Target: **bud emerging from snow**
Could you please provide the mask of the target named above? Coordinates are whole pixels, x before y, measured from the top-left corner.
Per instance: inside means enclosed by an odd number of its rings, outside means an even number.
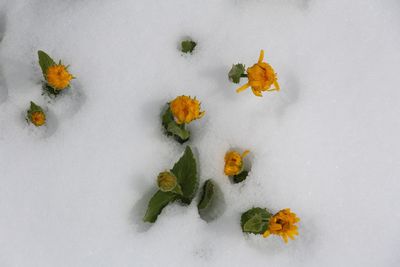
[[[177,180],[176,176],[172,173],[168,171],[166,171],[160,173],[157,178],[157,183],[160,190],[164,192],[173,192],[178,194],[182,194],[182,192]]]
[[[46,121],[46,116],[42,108],[34,103],[35,102],[31,102],[31,104],[30,108],[27,112],[27,120],[31,122],[33,124],[38,127],[44,125]]]

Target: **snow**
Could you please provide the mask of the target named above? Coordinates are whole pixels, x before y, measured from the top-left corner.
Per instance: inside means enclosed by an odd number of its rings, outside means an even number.
[[[399,266],[400,260],[397,252],[400,245],[400,199],[399,195],[400,155],[399,85],[400,53],[400,3],[395,0],[314,1],[310,0],[220,1],[130,1],[126,0],[98,1],[2,0],[0,7],[0,266]],[[204,117],[190,125],[192,136],[189,144],[198,152],[201,182],[213,177],[223,193],[226,206],[218,219],[206,222],[199,217],[195,200],[188,208],[177,204],[169,205],[151,227],[141,222],[149,198],[154,191],[157,174],[173,165],[185,148],[161,133],[160,114],[165,103],[180,94],[197,96],[206,112]],[[266,207],[274,211],[289,207],[301,218],[299,238],[286,245],[278,238],[243,235],[239,224],[240,214],[253,206]],[[237,86],[228,81],[227,74],[232,64],[240,62],[249,66],[257,60],[261,48],[265,50],[266,59],[277,71],[282,91],[265,94],[261,99],[253,96],[250,90],[236,95]],[[41,72],[36,60],[39,48],[70,65],[71,72],[77,77],[70,92],[54,100],[41,96]],[[251,150],[251,174],[244,183],[232,185],[223,174],[223,156],[231,146]],[[49,114],[48,126],[40,129],[27,125],[23,117],[31,100],[43,106]],[[191,36],[198,44],[193,55],[181,55],[177,48],[181,39]]]

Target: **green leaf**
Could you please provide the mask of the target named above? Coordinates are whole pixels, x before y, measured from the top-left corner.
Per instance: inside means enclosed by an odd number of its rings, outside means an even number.
[[[200,202],[199,201],[198,208],[199,210],[207,208],[210,204],[213,199],[215,191],[214,188],[214,182],[213,184],[212,180],[208,180],[204,183],[203,187],[202,196]]]
[[[174,118],[172,112],[170,108],[169,103],[167,103],[167,108],[163,114],[162,117],[162,125],[163,125],[166,130],[167,128],[169,123],[174,121]]]
[[[167,135],[173,135],[178,142],[182,144],[183,143],[187,141],[190,137],[190,133],[189,131],[185,129],[185,125],[183,124],[180,125],[175,122],[174,117],[168,103],[167,104],[167,108],[163,114],[161,120],[162,118],[162,124],[166,131]]]
[[[242,171],[242,172],[234,176],[233,175],[233,179],[234,183],[239,183],[243,181],[247,178],[248,174],[248,171]]]
[[[185,40],[181,42],[181,51],[184,53],[192,53],[197,44],[195,44],[197,43],[191,40]]]
[[[241,78],[245,71],[245,65],[238,63],[240,64],[233,65],[231,69],[228,74],[229,80],[233,82],[234,83],[239,83]]]
[[[174,173],[178,180],[178,182],[181,187],[183,194],[181,197],[182,202],[187,203],[185,204],[190,204],[192,200],[196,193],[198,186],[198,182],[196,162],[191,149],[189,146],[187,146],[183,155],[175,164],[171,172]]]
[[[163,192],[159,190],[158,190],[149,202],[147,211],[143,219],[145,222],[149,222],[154,223],[164,207],[168,205],[169,203],[174,201],[177,199],[177,195],[171,192]]]
[[[257,233],[262,231],[263,223],[262,218],[260,214],[256,214],[252,217],[244,224],[243,229],[246,232],[257,232]]]
[[[45,74],[48,68],[53,65],[56,65],[55,61],[47,54],[43,51],[39,50],[38,52],[39,64],[42,70],[42,73],[46,79]]]
[[[54,98],[65,90],[66,89],[62,90],[57,90],[52,87],[45,82],[43,82],[43,86],[42,87],[43,91],[42,95],[46,95],[50,97],[50,98]]]
[[[167,131],[172,134],[179,137],[182,141],[185,141],[189,139],[190,135],[189,131],[186,130],[184,124],[179,125],[174,121],[173,121],[169,123],[167,127]]]
[[[256,207],[249,210],[242,214],[241,219],[241,223],[242,231],[244,232],[258,234],[263,234],[268,228],[269,221],[272,215],[273,214],[269,213],[266,209],[258,208],[260,207]]]
[[[39,106],[35,104],[35,103],[31,101],[30,104],[30,109],[28,111],[29,114],[36,112],[43,112],[43,109]]]

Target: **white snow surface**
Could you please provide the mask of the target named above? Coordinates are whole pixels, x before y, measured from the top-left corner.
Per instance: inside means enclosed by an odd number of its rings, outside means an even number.
[[[225,1],[87,0],[2,0],[0,7],[0,266],[324,266],[400,266],[400,228],[400,89],[400,2],[395,0],[305,0]],[[226,205],[217,220],[206,222],[197,214],[197,197],[188,208],[175,202],[167,207],[151,227],[141,221],[151,194],[156,190],[155,180],[158,173],[171,167],[186,147],[162,134],[160,114],[166,102],[181,94],[196,96],[201,102],[206,115],[189,126],[193,136],[189,143],[198,155],[201,183],[212,177],[224,194]],[[254,206],[266,207],[275,212],[289,207],[301,218],[298,238],[286,245],[277,237],[264,238],[242,233],[239,222],[241,213]],[[257,61],[260,49],[265,49],[266,60],[276,69],[282,90],[256,98],[249,90],[236,95],[236,85],[228,81],[227,74],[232,64],[240,62],[250,66]],[[41,72],[36,58],[39,48],[70,65],[70,71],[77,77],[71,90],[54,101],[41,95]],[[248,179],[240,184],[231,184],[223,173],[223,156],[232,146],[250,150],[252,166]],[[36,128],[27,124],[24,117],[31,100],[43,106],[49,117],[46,127]],[[198,44],[193,55],[182,55],[178,49],[179,41],[186,36],[192,37]]]

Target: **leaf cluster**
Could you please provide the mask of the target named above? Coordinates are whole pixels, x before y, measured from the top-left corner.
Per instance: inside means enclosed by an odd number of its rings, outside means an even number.
[[[190,204],[194,197],[197,191],[198,187],[197,165],[191,148],[187,146],[183,155],[175,164],[171,170],[172,173],[177,177],[178,183],[182,191],[182,194],[178,194],[174,192],[163,192],[160,190],[157,191],[154,196],[150,199],[146,213],[143,219],[144,221],[154,223],[161,212],[165,206],[174,201],[179,200],[185,204]]]

